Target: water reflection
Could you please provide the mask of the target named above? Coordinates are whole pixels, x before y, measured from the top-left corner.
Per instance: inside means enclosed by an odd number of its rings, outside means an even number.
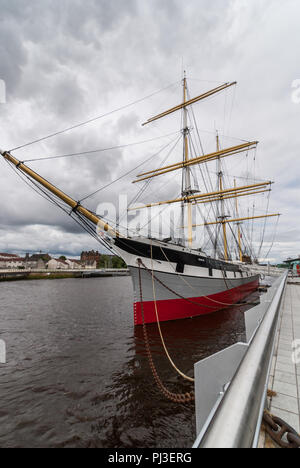
[[[145,351],[142,327],[133,327],[132,290],[130,277],[77,280],[36,281],[1,284],[0,337],[7,342],[7,364],[0,367],[0,446],[6,447],[191,447],[195,437],[194,404],[180,405],[169,401],[158,391],[152,376]],[[245,338],[244,312],[247,306],[238,306],[203,317],[163,323],[162,332],[169,352],[177,367],[185,373],[192,376],[194,362]],[[191,384],[180,377],[171,366],[162,347],[156,324],[150,324],[147,328],[154,360],[160,377],[166,387],[177,394],[191,390]]]

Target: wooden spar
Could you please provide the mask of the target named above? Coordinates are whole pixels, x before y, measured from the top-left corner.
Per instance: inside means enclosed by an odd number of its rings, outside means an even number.
[[[172,108],[153,117],[149,119],[144,123],[142,124],[143,126],[148,124],[163,117],[175,112],[178,110],[186,108],[188,106],[197,102],[213,95],[225,89],[234,85],[236,85],[236,81],[231,83],[226,83],[205,93],[187,101],[185,99],[183,103],[182,103]]]
[[[209,202],[212,197],[214,202],[218,199],[223,195],[230,195],[234,194],[234,196],[238,196],[244,192],[252,191],[252,189],[257,188],[265,187],[272,184],[274,182],[268,181],[261,183],[244,186],[233,188],[202,194],[192,195],[184,197],[181,197],[177,199],[173,199],[145,205],[138,207],[131,208],[127,211],[132,211],[140,209],[153,207],[168,204],[176,203],[184,201],[188,202],[190,200],[194,201],[201,202],[201,199],[208,199]]]
[[[192,199],[193,206],[195,204],[208,203],[215,202],[223,200],[250,195],[253,195],[259,193],[263,193],[271,191],[271,189],[258,190],[252,189],[248,189],[236,194],[227,194],[222,196],[216,195],[202,199],[195,199],[197,198]],[[180,202],[184,201],[188,201],[187,197],[183,197],[179,199],[170,200],[159,202],[153,204],[149,204],[138,207],[129,208],[128,211],[134,211],[146,208],[150,208],[167,204],[171,204]]]
[[[238,154],[254,148],[251,148],[255,146],[259,143],[256,141],[254,142],[249,142],[222,150],[202,156],[195,158],[190,159],[187,161],[180,162],[144,173],[137,175],[138,179],[132,182],[135,183],[140,182],[148,179],[168,173],[177,170],[182,169],[186,167],[211,161],[221,158]]]
[[[224,222],[225,223],[241,222],[243,221],[256,219],[260,219],[264,218],[281,216],[280,212],[275,214],[263,215],[257,216],[240,218],[232,219],[227,219],[223,221],[219,221],[209,222],[202,224],[194,224],[193,227],[196,227],[210,225],[220,224]]]
[[[259,142],[251,142],[234,147],[229,148],[205,155],[195,158],[189,160],[189,163],[197,164],[208,161],[218,159],[221,157],[229,156],[247,151],[249,151],[249,146],[255,145]],[[154,174],[163,170],[168,169],[181,169],[183,162],[179,162],[157,169],[153,170],[137,175],[137,177],[141,177],[145,175]],[[174,166],[179,166],[181,167],[176,167]]]
[[[16,168],[29,176],[29,177],[37,182],[56,196],[69,206],[75,211],[80,213],[94,224],[105,231],[113,237],[120,237],[119,233],[106,223],[100,218],[90,211],[82,206],[76,201],[67,195],[59,189],[35,172],[27,166],[15,158],[8,152],[3,151],[5,152],[1,152],[2,156],[9,162],[13,164]]]
[[[271,191],[271,189],[264,189],[266,190],[247,191],[244,192],[246,193],[242,193],[237,195],[224,195],[222,198],[223,200],[246,196],[250,195],[254,195]],[[202,204],[215,202],[220,201],[220,197],[213,198],[202,201],[194,201],[193,204]]]

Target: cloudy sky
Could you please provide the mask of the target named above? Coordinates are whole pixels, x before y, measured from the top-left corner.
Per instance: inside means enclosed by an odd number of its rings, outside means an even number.
[[[299,61],[300,39],[299,28],[300,0],[189,0],[185,2],[174,0],[0,0],[0,79],[6,83],[6,103],[0,103],[0,148],[9,150],[132,103],[161,90],[152,97],[79,128],[12,152],[17,158],[24,160],[118,146],[155,139],[151,142],[89,155],[28,163],[32,167],[75,198],[79,199],[105,185],[157,153],[155,166],[161,163],[166,152],[161,152],[163,146],[174,144],[179,135],[167,135],[177,130],[171,118],[166,124],[141,127],[142,122],[165,108],[180,102],[182,71],[186,68],[192,94],[198,94],[227,81],[238,81],[238,87],[198,108],[205,149],[208,153],[213,143],[206,135],[212,135],[217,127],[224,136],[223,145],[234,143],[233,137],[259,141],[256,171],[257,178],[275,181],[269,211],[282,213],[276,238],[270,258],[277,260],[300,254],[299,160],[299,137],[300,95],[292,86],[300,78]],[[0,251],[20,253],[42,251],[75,256],[84,250],[100,246],[84,232],[66,215],[40,197],[22,182],[6,163],[0,159]],[[101,202],[116,201],[118,193],[126,194],[129,199],[137,192],[137,186],[130,183],[136,171],[86,202],[92,210]],[[160,184],[160,196],[176,195],[177,186],[171,177]],[[268,240],[272,241],[273,225]],[[158,196],[155,189],[152,197]]]

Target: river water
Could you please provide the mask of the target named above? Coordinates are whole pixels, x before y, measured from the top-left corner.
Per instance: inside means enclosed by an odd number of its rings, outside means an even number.
[[[0,338],[6,342],[7,354],[7,364],[0,364],[0,447],[45,447],[166,448],[180,448],[191,447],[195,438],[194,404],[177,404],[166,400],[156,387],[148,363],[144,347],[142,328],[133,326],[132,289],[130,277],[26,281],[0,283]],[[178,367],[184,372],[192,376],[194,362],[245,338],[244,313],[246,306],[239,306],[207,316],[162,324],[162,329],[169,352]],[[168,362],[161,344],[156,323],[147,326],[156,367],[164,385],[174,392],[186,392],[192,389],[189,383],[178,376]]]

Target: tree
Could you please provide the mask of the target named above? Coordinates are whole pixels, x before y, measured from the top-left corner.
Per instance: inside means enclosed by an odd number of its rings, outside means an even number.
[[[97,264],[97,268],[109,268],[120,269],[127,268],[126,264],[125,263],[120,257],[107,255],[101,255],[101,257],[98,263]]]
[[[126,268],[127,267],[125,263],[122,258],[115,256],[112,259],[112,267],[118,269]]]

